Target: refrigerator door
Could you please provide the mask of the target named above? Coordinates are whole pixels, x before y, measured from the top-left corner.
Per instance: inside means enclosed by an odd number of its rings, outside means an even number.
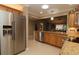
[[[26,28],[25,25],[26,20],[23,16],[16,14],[14,14],[14,18],[12,28],[13,26],[13,34],[14,46],[14,54],[20,53],[21,51],[25,50],[25,32],[26,34],[25,29]]]
[[[0,11],[0,39],[1,43],[0,41],[1,45],[0,43],[1,47],[0,51],[1,49],[1,52],[2,55],[7,55],[13,53],[11,51],[11,47],[13,47],[12,44],[13,40],[12,42],[11,37],[9,40],[8,37],[7,29],[5,27],[6,31],[6,35],[3,35],[4,33],[5,32],[3,27],[6,26],[11,26],[10,22],[11,23],[10,21],[14,18],[12,18],[12,13],[4,11]]]
[[[2,23],[0,23],[0,24],[5,25],[11,25],[11,21],[12,21],[11,17],[12,13],[11,12],[1,11],[0,12],[0,21],[2,21]]]

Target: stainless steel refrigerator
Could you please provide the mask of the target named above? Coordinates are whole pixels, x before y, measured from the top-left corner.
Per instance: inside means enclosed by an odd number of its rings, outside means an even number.
[[[26,46],[26,20],[25,16],[24,16],[21,14],[17,14],[8,12],[0,11],[0,45],[1,49],[0,50],[2,55],[6,55],[10,54],[8,55],[12,54],[16,54],[21,52],[25,50]]]

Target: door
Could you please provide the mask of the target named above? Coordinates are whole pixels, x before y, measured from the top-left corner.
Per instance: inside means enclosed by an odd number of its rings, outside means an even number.
[[[5,55],[12,54],[12,50],[11,49],[12,45],[12,41],[10,37],[10,39],[8,39],[8,35],[7,30],[8,32],[7,27],[11,26],[11,20],[13,19],[12,16],[13,18],[12,13],[4,11],[0,11],[0,41],[1,44],[0,45],[1,49],[0,50],[1,50],[0,54]],[[6,32],[6,35],[3,34]],[[5,31],[5,29],[6,29],[6,30]],[[11,44],[10,45],[10,43],[11,43]],[[11,46],[11,47],[10,48],[10,46]]]
[[[25,33],[26,28],[25,30],[26,26],[25,25],[26,19],[24,18],[25,17],[17,14],[14,14],[14,19],[12,27],[13,25],[13,34],[14,46],[14,54],[18,53],[24,50],[25,50],[25,35],[26,31]]]
[[[37,31],[35,31],[35,40],[39,41],[39,32]]]
[[[76,12],[68,14],[68,26],[71,27],[75,27],[75,15],[76,17],[75,13]]]
[[[45,32],[44,35],[44,42],[46,43],[50,43],[50,36],[48,32]]]
[[[50,38],[49,36],[50,40],[50,44],[52,45],[56,45],[56,38],[57,38],[55,33],[51,33],[49,34]]]

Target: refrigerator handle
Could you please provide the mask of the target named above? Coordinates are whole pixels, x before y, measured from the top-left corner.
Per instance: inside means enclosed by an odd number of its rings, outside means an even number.
[[[15,40],[15,22],[13,20],[12,25],[12,40]]]

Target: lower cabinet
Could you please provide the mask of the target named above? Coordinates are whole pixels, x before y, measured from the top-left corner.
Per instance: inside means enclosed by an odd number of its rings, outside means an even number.
[[[45,32],[44,35],[44,42],[49,43],[50,43],[50,39],[48,33]]]
[[[56,46],[61,48],[63,44],[64,39],[64,35],[63,35],[59,33],[48,32],[44,32],[44,38],[42,42],[44,42],[51,45]],[[36,31],[35,34],[35,40],[39,41],[39,31]]]
[[[55,35],[51,33],[49,35],[49,40],[51,45],[55,45],[56,44]]]
[[[39,41],[39,32],[37,30],[35,33],[35,40]]]
[[[61,47],[62,47],[64,39],[64,36],[62,35],[56,35],[56,46]]]
[[[56,46],[61,48],[63,44],[64,36],[60,34],[53,33],[49,33],[45,32],[44,41],[46,43]]]

